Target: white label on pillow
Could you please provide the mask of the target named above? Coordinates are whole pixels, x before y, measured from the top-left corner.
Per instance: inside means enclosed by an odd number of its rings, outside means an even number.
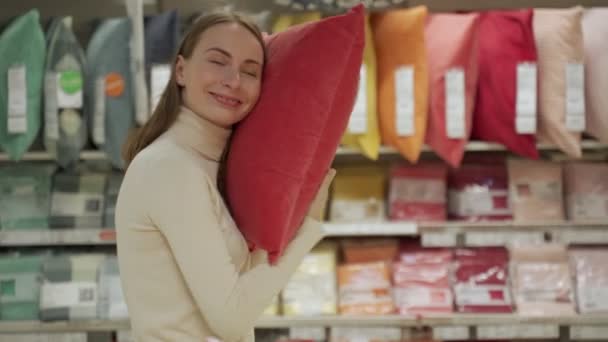
[[[466,137],[465,128],[466,124],[465,117],[465,74],[463,68],[454,68],[447,71],[445,75],[445,83],[446,127],[447,137],[454,139],[461,139]]]
[[[160,65],[156,65],[152,66],[150,78],[151,78],[151,94],[150,99],[151,103],[150,105],[151,111],[154,111],[170,79],[171,69],[169,65],[164,64]]]
[[[367,76],[366,67],[364,63],[360,70],[360,76],[357,95],[356,101],[348,123],[348,132],[352,134],[362,134],[366,133],[367,129]]]
[[[8,71],[8,104],[7,129],[9,134],[19,134],[27,132],[27,90],[26,69],[25,65],[21,64],[10,68]]]
[[[415,132],[414,117],[414,69],[412,65],[398,67],[395,72],[395,87],[396,109],[396,128],[398,136],[413,136]]]
[[[101,76],[95,81],[95,86],[93,128],[93,142],[97,145],[101,145],[105,144],[105,121],[106,111],[105,107],[106,95],[105,88],[106,90],[105,77]]]
[[[585,107],[584,84],[584,67],[582,63],[568,63],[566,67],[566,82],[567,86],[566,95],[566,128],[572,132],[583,132],[585,129]]]
[[[48,72],[45,76],[45,89],[44,106],[45,110],[44,115],[45,115],[44,120],[45,120],[44,124],[45,134],[48,139],[59,140],[58,108],[57,98],[50,94],[56,94],[57,82],[57,74],[54,72]]]
[[[537,129],[537,67],[536,63],[528,62],[524,62],[517,65],[517,80],[516,103],[516,132],[519,134],[535,134]]]

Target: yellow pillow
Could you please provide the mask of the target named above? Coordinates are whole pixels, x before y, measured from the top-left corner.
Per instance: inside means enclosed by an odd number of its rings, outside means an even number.
[[[377,95],[376,80],[377,75],[376,68],[376,58],[371,27],[367,16],[365,26],[366,43],[364,53],[364,64],[362,68],[361,76],[366,78],[361,80],[365,84],[360,84],[360,87],[366,87],[359,90],[361,92],[365,91],[363,100],[358,94],[357,102],[353,114],[353,120],[359,120],[359,122],[351,122],[342,140],[343,146],[359,149],[367,157],[373,160],[377,160],[379,152],[380,142],[380,134],[378,126],[377,107],[377,103],[376,99]],[[364,119],[366,121],[361,123]]]
[[[296,14],[282,15],[278,16],[274,23],[272,30],[273,33],[281,32],[292,26],[309,22],[316,21],[321,19],[321,12],[308,12],[306,13]]]
[[[372,15],[372,25],[376,50],[378,81],[378,107],[380,127],[383,142],[397,148],[402,155],[412,163],[417,162],[423,145],[427,126],[429,81],[425,42],[425,23],[428,11],[426,6],[420,6],[410,9],[394,10]]]

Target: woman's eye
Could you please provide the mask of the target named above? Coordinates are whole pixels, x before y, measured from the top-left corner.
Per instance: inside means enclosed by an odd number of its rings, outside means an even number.
[[[210,60],[211,63],[218,65],[224,65],[225,63],[221,61],[217,60]]]
[[[257,78],[258,76],[259,75],[255,72],[247,71],[243,71],[243,73],[249,76]]]

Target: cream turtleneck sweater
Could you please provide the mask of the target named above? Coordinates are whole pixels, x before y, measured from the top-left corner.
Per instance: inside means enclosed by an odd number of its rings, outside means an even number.
[[[239,341],[253,341],[253,326],[264,310],[287,282],[304,257],[323,236],[320,222],[308,218],[277,264],[269,266],[265,253],[260,251],[250,253],[245,240],[231,218],[216,187],[218,163],[231,132],[213,124],[184,107],[176,123],[164,134],[137,155],[127,170],[118,198],[116,212],[117,245],[122,283],[129,311],[133,333],[137,342],[198,342],[214,337],[226,342]]]

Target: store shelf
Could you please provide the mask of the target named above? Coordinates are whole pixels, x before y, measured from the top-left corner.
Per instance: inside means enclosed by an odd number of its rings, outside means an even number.
[[[329,327],[400,327],[404,328],[419,327],[458,327],[462,326],[473,327],[501,325],[505,326],[532,325],[549,325],[570,327],[575,326],[591,327],[608,325],[608,315],[578,315],[561,317],[557,316],[541,317],[524,317],[514,314],[448,314],[420,317],[413,317],[396,315],[376,316],[339,316],[335,315],[319,316],[286,317],[282,316],[261,318],[256,325],[257,328]],[[0,333],[41,332],[117,331],[130,329],[130,324],[128,320],[109,321],[105,320],[89,320],[91,321],[48,322],[30,321],[0,322]]]
[[[495,143],[490,143],[478,141],[471,141],[466,146],[466,151],[475,152],[493,152],[508,151],[503,145]],[[608,150],[608,144],[604,144],[593,140],[585,140],[580,143],[583,150]],[[352,156],[361,155],[361,152],[357,149],[345,147],[340,147],[337,152],[336,156]],[[380,155],[399,155],[398,151],[394,147],[382,146],[380,148]],[[558,151],[559,149],[557,146],[549,144],[538,144],[537,148],[542,151]],[[423,152],[431,152],[432,150],[429,146],[425,145],[423,148]]]
[[[49,161],[54,160],[49,153],[45,151],[34,151],[32,152],[28,152],[24,155],[20,161]],[[81,152],[80,156],[81,160],[106,160],[106,155],[104,152],[96,150],[88,150]],[[0,161],[10,161],[7,154],[3,153],[0,153]]]
[[[483,151],[493,152],[506,151],[505,147],[501,144],[476,141],[472,141],[467,144],[466,151],[477,152],[485,152]],[[48,152],[44,151],[32,151],[25,154],[20,161],[49,161],[53,159]],[[81,153],[81,160],[106,160],[106,155],[103,151],[95,150],[86,150]],[[604,144],[593,140],[586,140],[581,142],[581,146],[583,150],[608,150],[608,144]],[[336,157],[347,156],[358,156],[362,153],[357,149],[345,147],[341,147],[337,150]],[[390,156],[399,154],[395,148],[386,146],[380,146],[380,155]],[[539,144],[538,149],[542,151],[555,151],[559,150],[558,146],[547,144]],[[7,153],[0,153],[0,161],[9,161]],[[425,145],[422,150],[425,152],[432,152],[431,148]]]
[[[545,241],[548,237],[553,241],[567,244],[571,243],[608,244],[608,222],[600,221],[588,221],[586,222],[531,222],[527,223],[511,222],[458,222],[418,223],[413,222],[327,223],[323,225],[327,237],[411,236],[422,236],[424,244],[428,246],[446,246],[467,245],[471,246],[504,245],[511,241],[534,243]],[[8,247],[31,246],[108,245],[116,244],[116,233],[114,229],[90,229],[86,228],[76,229],[68,229],[0,231],[0,246]]]
[[[418,235],[418,225],[413,222],[384,222],[376,223],[372,222],[368,223],[362,222],[360,223],[328,223],[324,224],[324,230],[327,235],[332,237],[353,236],[414,236]]]
[[[81,228],[77,229],[63,229],[41,230],[26,230],[0,231],[0,246],[14,247],[23,246],[58,246],[81,245],[110,245],[115,244],[116,238],[116,233],[114,229],[94,229]]]

